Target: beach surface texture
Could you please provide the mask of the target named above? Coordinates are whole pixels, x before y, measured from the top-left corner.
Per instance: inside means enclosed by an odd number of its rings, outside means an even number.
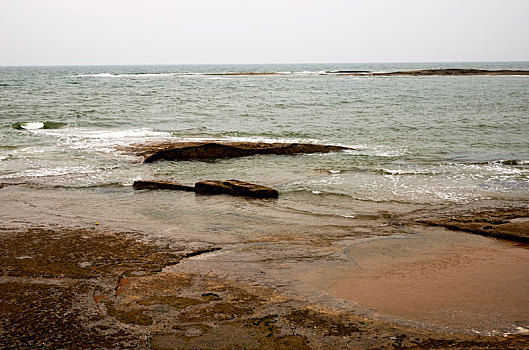
[[[507,63],[309,65],[50,67],[0,67],[0,349],[529,349],[529,117],[527,62]]]

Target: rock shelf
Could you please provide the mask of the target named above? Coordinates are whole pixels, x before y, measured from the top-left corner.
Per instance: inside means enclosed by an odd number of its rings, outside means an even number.
[[[490,237],[507,240],[525,243],[529,243],[529,209],[523,208],[517,209],[494,209],[486,210],[460,215],[452,215],[434,218],[427,218],[418,220],[418,222],[434,226],[441,226],[450,229],[463,231]]]
[[[203,141],[201,142],[167,142],[152,144],[137,145],[123,149],[124,153],[143,157],[146,163],[162,160],[176,161],[199,160],[208,160],[222,158],[231,158],[263,154],[280,155],[287,155],[337,152],[350,149],[342,146],[316,144],[294,143],[281,143],[247,142],[213,141]]]
[[[2,269],[0,311],[0,349],[56,349],[60,348],[91,349],[236,349],[392,349],[396,348],[419,349],[520,349],[529,347],[529,339],[526,334],[487,336],[472,334],[445,333],[405,326],[368,318],[349,312],[330,309],[280,294],[276,289],[243,282],[212,274],[196,274],[169,268],[180,266],[187,257],[217,251],[218,246],[188,253],[141,242],[123,234],[83,229],[62,229],[58,231],[32,229],[21,232],[0,229],[0,265]]]
[[[369,72],[365,73],[341,71],[333,72],[330,74],[350,76],[463,76],[504,75],[529,75],[529,70],[489,70],[471,69],[449,68],[447,69],[429,69],[405,71],[383,72]]]

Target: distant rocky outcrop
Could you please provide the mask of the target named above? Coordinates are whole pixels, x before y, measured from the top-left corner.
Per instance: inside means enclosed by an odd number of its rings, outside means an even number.
[[[359,76],[462,76],[485,75],[529,75],[529,70],[490,70],[472,69],[450,68],[443,69],[429,69],[405,71],[383,72],[354,72],[340,71],[328,72],[332,74]]]
[[[157,189],[174,190],[191,191],[202,194],[225,194],[237,196],[243,196],[261,198],[278,198],[278,191],[266,186],[235,180],[218,181],[214,180],[205,180],[197,182],[194,187],[173,182],[149,180],[139,180],[134,182],[133,188],[138,189]]]
[[[125,153],[143,156],[146,163],[149,163],[160,160],[181,161],[198,159],[199,160],[240,157],[262,154],[287,155],[313,153],[324,153],[341,151],[349,148],[340,146],[313,144],[295,143],[275,143],[253,142],[206,141],[205,141],[203,142],[168,142],[153,144],[137,145],[123,149]]]

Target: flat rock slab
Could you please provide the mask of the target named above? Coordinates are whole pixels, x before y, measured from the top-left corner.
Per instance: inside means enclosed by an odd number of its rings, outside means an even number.
[[[241,157],[262,154],[287,155],[315,153],[325,153],[342,151],[350,148],[340,146],[298,143],[279,143],[247,142],[209,141],[203,142],[169,142],[141,145],[137,145],[124,149],[125,153],[136,155],[143,156],[146,163],[162,160],[176,161],[195,160]]]
[[[460,215],[452,215],[447,217],[431,218],[418,220],[419,222],[436,226],[442,226],[450,229],[459,230],[486,236],[525,243],[529,243],[529,209],[520,208],[522,209],[505,209],[487,210]]]
[[[191,191],[195,192],[195,188],[192,186],[184,185],[179,183],[163,181],[145,180],[138,180],[133,182],[133,189],[165,189],[170,190]]]
[[[172,190],[191,191],[203,194],[225,194],[237,196],[243,196],[261,198],[278,198],[278,191],[269,187],[256,184],[254,184],[232,179],[226,181],[206,180],[197,182],[194,187],[174,182],[147,180],[138,180],[133,183],[133,189],[157,189]]]
[[[278,191],[269,187],[235,180],[219,181],[207,180],[205,181],[200,181],[195,184],[195,190],[197,193],[212,194],[227,194],[239,196],[245,196],[261,198],[278,198]]]

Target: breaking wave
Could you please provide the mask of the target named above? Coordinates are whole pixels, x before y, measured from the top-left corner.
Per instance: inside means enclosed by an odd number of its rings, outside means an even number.
[[[106,73],[97,73],[95,74],[82,74],[74,76],[76,77],[86,77],[105,78],[109,78],[130,77],[162,77],[167,76],[182,75],[182,73],[126,73],[122,74]]]
[[[68,126],[68,123],[58,122],[44,121],[46,122],[17,122],[12,125],[13,128],[19,130],[27,130],[48,129],[57,129],[64,128]]]

